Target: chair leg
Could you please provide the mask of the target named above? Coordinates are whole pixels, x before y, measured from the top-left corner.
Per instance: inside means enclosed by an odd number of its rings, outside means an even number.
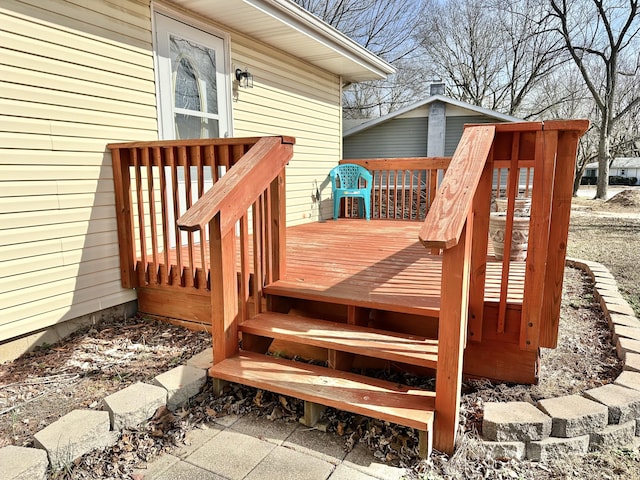
[[[358,202],[358,212],[359,218],[364,218],[364,210],[363,206],[364,202],[364,198],[357,198]]]
[[[370,220],[371,217],[370,212],[371,208],[370,207],[370,197],[367,197],[363,198],[363,201],[365,209],[365,217],[367,221]]]
[[[340,197],[335,196],[334,199],[334,214],[333,219],[336,220],[337,220],[339,216],[340,204]]]

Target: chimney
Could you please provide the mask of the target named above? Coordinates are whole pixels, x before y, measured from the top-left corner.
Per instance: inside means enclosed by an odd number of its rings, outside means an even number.
[[[430,86],[430,94],[431,96],[436,95],[444,95],[445,93],[445,86],[444,82],[439,82],[435,83],[431,83]]]

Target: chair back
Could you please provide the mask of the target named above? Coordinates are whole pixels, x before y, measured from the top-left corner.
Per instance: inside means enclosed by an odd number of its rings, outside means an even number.
[[[369,171],[363,167],[353,164],[342,164],[333,168],[330,173],[331,178],[334,188],[349,189],[355,189],[359,188],[359,180],[362,176],[368,183],[371,181],[371,175]],[[338,178],[339,185],[335,183]]]

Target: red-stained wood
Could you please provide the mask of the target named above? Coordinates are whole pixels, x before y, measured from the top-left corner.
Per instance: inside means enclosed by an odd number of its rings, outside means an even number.
[[[522,327],[520,333],[520,347],[525,350],[538,350],[540,342],[541,323],[545,321],[542,317],[542,306],[544,301],[546,266],[549,241],[549,224],[551,216],[551,211],[558,137],[558,131],[537,131],[535,149],[536,153],[535,182],[532,194],[531,216],[529,238],[529,244],[533,247],[528,249],[526,262],[525,289],[525,295],[523,301]]]
[[[249,318],[249,288],[251,268],[249,248],[249,231],[248,216],[244,215],[240,221],[240,236],[239,240],[240,260],[240,272],[239,301],[240,309],[239,313],[241,322]]]
[[[129,172],[129,164],[126,158],[122,158],[122,155],[128,156],[129,150],[122,151],[117,148],[111,151],[114,182],[117,229],[118,235],[119,255],[121,282],[123,288],[133,288],[138,285],[134,274],[136,259],[136,254],[134,240],[134,225],[132,207],[131,178]]]
[[[166,172],[164,159],[160,147],[153,147],[153,164],[158,168],[160,188],[161,215],[162,223],[161,227],[163,240],[162,244],[163,248],[163,264],[160,269],[159,278],[160,283],[164,284],[168,284],[169,280],[168,274],[169,256],[170,245],[169,238],[169,216],[167,192]]]
[[[436,413],[434,436],[434,447],[441,452],[452,454],[454,449],[459,416],[464,345],[466,334],[466,325],[469,289],[470,266],[471,260],[472,218],[470,214],[463,227],[459,240],[456,245],[444,251],[442,257],[442,286],[438,338],[438,369],[436,375]]]
[[[148,141],[136,142],[112,143],[106,146],[111,150],[120,149],[118,150],[153,147],[162,147],[201,146],[205,147],[212,146],[245,145],[252,145],[256,143],[264,137],[238,137],[234,138],[215,138],[197,139],[175,140]],[[283,139],[292,140],[292,137],[282,137]]]
[[[242,323],[240,327],[240,331],[256,335],[284,340],[296,341],[304,344],[327,348],[430,368],[436,368],[438,353],[438,341],[418,336],[401,334],[377,329],[304,317],[300,317],[268,312],[259,315]]]
[[[283,169],[280,174],[273,180],[270,186],[270,224],[271,240],[272,256],[273,262],[271,276],[271,282],[286,277],[286,193],[285,189],[286,185],[285,172]]]
[[[177,221],[180,228],[188,231],[192,231],[204,228],[214,215],[221,212],[220,225],[225,231],[232,228],[236,222],[282,170],[293,154],[292,144],[286,143],[279,137],[262,138],[245,156],[244,159],[232,168]]]
[[[308,364],[275,358],[248,352],[242,353],[213,366],[209,371],[209,375],[215,378],[236,382],[344,410],[354,413],[373,417],[425,431],[432,430],[435,393],[390,382]]]
[[[236,259],[235,251],[236,247],[233,229],[224,231],[221,227],[220,216],[216,215],[210,223],[209,230],[211,267],[212,271],[211,280],[211,311],[214,357],[214,364],[219,362],[236,354],[238,350],[238,326],[237,317],[238,313],[237,292],[237,279],[235,267]]]
[[[571,208],[573,180],[578,143],[581,132],[577,131],[564,131],[559,133],[558,142],[558,154],[556,166],[548,250],[541,318],[543,320],[540,331],[540,347],[555,348],[557,344],[565,260]]]
[[[347,163],[356,164],[368,169],[373,175],[371,214],[373,219],[386,219],[423,220],[435,196],[438,176],[444,174],[451,158],[445,157],[416,157],[412,158],[346,159],[339,162],[343,164]],[[424,180],[415,181],[419,178]]]
[[[439,189],[434,202],[423,224],[419,235],[422,242],[427,248],[450,248],[456,245],[459,240],[467,218],[490,149],[493,141],[495,129],[493,125],[470,129],[466,128]]]
[[[519,170],[518,165],[519,161],[520,141],[520,132],[514,132],[512,140],[512,149],[510,165],[508,171],[507,192],[507,202],[506,223],[504,237],[503,258],[510,259],[512,245],[515,205],[515,199],[518,195],[519,189]],[[508,285],[510,262],[505,260],[502,264],[502,278],[497,329],[498,333],[503,333],[506,313],[506,300]]]
[[[482,341],[482,330],[485,300],[484,296],[487,271],[487,261],[489,226],[489,220],[491,205],[491,196],[493,173],[493,152],[491,151],[477,189],[473,205],[474,222],[471,259],[471,270],[469,304],[468,335],[470,340],[476,342]]]

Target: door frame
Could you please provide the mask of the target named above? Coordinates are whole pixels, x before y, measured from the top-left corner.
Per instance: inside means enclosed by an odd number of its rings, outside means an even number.
[[[226,92],[223,105],[219,105],[219,111],[226,110],[227,132],[227,137],[234,137],[232,102],[232,82],[231,75],[232,65],[231,61],[230,34],[184,13],[171,8],[154,2],[151,6],[151,17],[154,73],[158,132],[158,138],[162,140],[171,140],[175,138],[166,138],[164,134],[163,122],[166,115],[171,113],[163,109],[161,103],[162,91],[158,55],[158,48],[156,15],[162,15],[172,20],[183,24],[187,27],[199,30],[205,34],[211,35],[222,39],[223,47],[224,84]],[[224,136],[225,132],[219,131]]]

